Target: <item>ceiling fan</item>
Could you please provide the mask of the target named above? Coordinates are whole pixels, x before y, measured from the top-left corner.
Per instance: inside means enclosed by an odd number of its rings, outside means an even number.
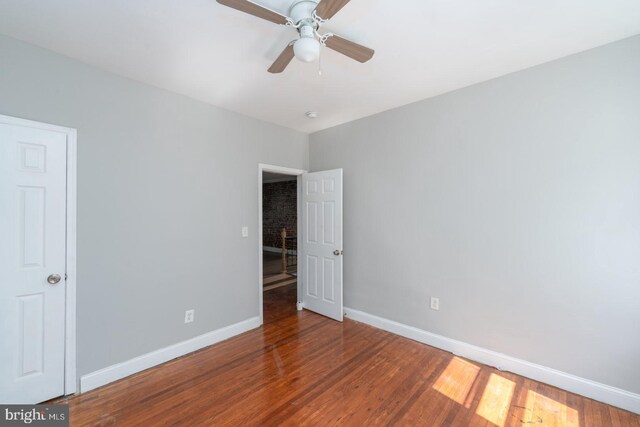
[[[375,51],[332,33],[319,34],[318,30],[324,23],[330,19],[347,4],[350,0],[300,0],[293,3],[289,11],[290,16],[286,16],[248,0],[216,0],[221,4],[278,24],[295,28],[299,34],[299,38],[290,42],[267,71],[271,73],[282,73],[294,57],[304,62],[311,62],[319,58],[321,45],[325,46],[362,63],[371,59]]]

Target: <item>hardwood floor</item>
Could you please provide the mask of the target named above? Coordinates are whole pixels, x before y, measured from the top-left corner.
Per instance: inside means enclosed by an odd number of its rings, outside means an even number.
[[[71,426],[98,425],[138,426],[165,425],[205,426],[215,425],[252,426],[257,425],[314,426],[337,425],[362,426],[389,425],[426,426],[619,426],[640,427],[640,416],[512,374],[503,372],[456,357],[449,353],[349,320],[339,323],[308,311],[295,311],[296,290],[294,285],[265,292],[265,323],[263,327],[85,394],[60,401],[70,403]]]

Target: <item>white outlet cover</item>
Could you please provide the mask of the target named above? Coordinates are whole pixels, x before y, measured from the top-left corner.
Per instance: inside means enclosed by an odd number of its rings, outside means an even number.
[[[439,310],[439,298],[431,297],[430,306],[431,309],[435,310]]]
[[[242,237],[246,238],[247,236],[248,238],[249,231],[247,226],[243,226],[242,229]]]
[[[184,323],[190,323],[194,322],[195,312],[195,310],[194,309],[190,309],[185,312],[185,316]]]

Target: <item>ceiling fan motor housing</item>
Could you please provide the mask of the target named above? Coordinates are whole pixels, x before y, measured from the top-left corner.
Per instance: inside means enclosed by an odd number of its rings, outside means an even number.
[[[301,0],[294,3],[290,8],[289,15],[294,23],[298,24],[306,20],[310,21],[310,23],[314,23],[313,16],[313,12],[316,8],[318,4],[318,0]]]

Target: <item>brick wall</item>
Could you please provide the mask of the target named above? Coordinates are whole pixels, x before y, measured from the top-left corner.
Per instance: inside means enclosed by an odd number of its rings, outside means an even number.
[[[297,180],[288,181],[263,184],[263,246],[274,247],[280,248],[282,245],[280,234],[282,227],[286,228],[288,236],[296,236],[297,230]]]

